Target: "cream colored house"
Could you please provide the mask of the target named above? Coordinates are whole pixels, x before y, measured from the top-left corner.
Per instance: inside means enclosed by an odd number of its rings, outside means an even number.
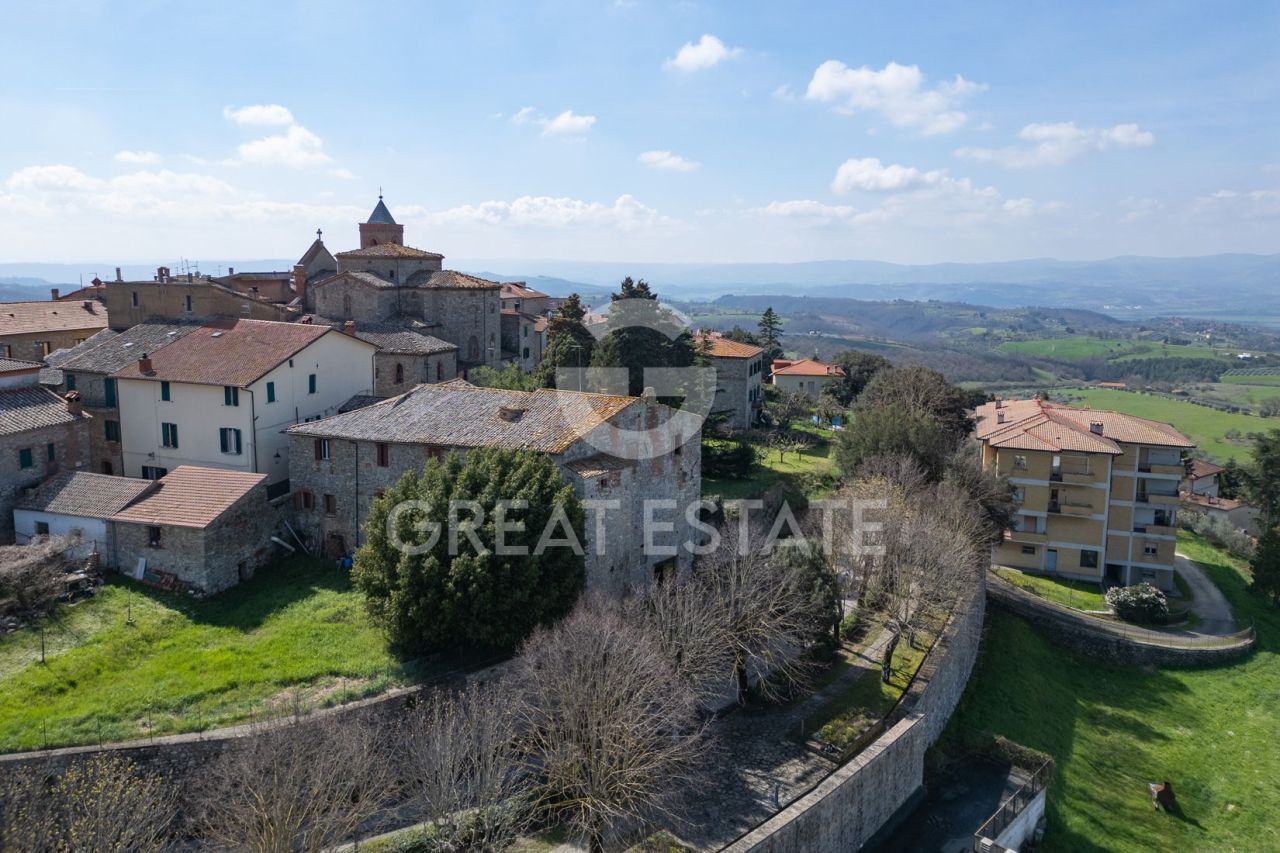
[[[772,362],[772,383],[780,389],[787,392],[801,394],[813,401],[817,400],[824,386],[833,378],[845,375],[843,369],[837,365],[821,362],[816,359],[788,360],[779,359]]]
[[[289,477],[287,427],[333,414],[353,395],[372,392],[375,345],[322,325],[251,320],[215,320],[117,372],[124,475],[155,480],[182,464],[266,474],[273,495]]]
[[[975,436],[981,442],[984,465],[1006,476],[1015,489],[1016,521],[993,556],[997,564],[1076,579],[1127,585],[1147,581],[1165,590],[1172,589],[1179,484],[1185,472],[1183,454],[1195,445],[1167,424],[1109,411],[1071,408],[1037,400],[995,401],[978,407]]]

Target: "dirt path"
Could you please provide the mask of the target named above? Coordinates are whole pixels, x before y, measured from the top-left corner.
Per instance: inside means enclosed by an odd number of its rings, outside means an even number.
[[[1200,566],[1184,555],[1178,553],[1175,557],[1175,571],[1186,580],[1192,591],[1193,597],[1191,608],[1199,618],[1199,622],[1194,633],[1218,636],[1229,634],[1236,630],[1229,604],[1221,592],[1208,577]]]

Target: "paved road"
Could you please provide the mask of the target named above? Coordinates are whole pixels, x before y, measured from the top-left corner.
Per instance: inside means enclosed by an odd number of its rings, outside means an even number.
[[[1213,635],[1222,635],[1229,634],[1236,630],[1230,607],[1224,596],[1197,564],[1181,554],[1176,554],[1175,559],[1175,571],[1186,580],[1192,591],[1194,598],[1191,609],[1196,613],[1200,620],[1194,633]]]

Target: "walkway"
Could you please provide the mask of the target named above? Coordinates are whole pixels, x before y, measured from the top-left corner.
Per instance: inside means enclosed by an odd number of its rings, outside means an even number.
[[[1175,559],[1175,570],[1190,586],[1193,598],[1191,609],[1199,618],[1199,622],[1194,633],[1207,635],[1220,636],[1230,634],[1236,630],[1230,607],[1225,597],[1198,564],[1182,554],[1176,554]]]

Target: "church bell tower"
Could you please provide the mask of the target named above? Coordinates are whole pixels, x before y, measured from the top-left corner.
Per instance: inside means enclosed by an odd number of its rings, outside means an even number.
[[[403,245],[404,226],[396,223],[385,204],[380,191],[377,204],[367,221],[359,225],[361,249],[385,243]]]

